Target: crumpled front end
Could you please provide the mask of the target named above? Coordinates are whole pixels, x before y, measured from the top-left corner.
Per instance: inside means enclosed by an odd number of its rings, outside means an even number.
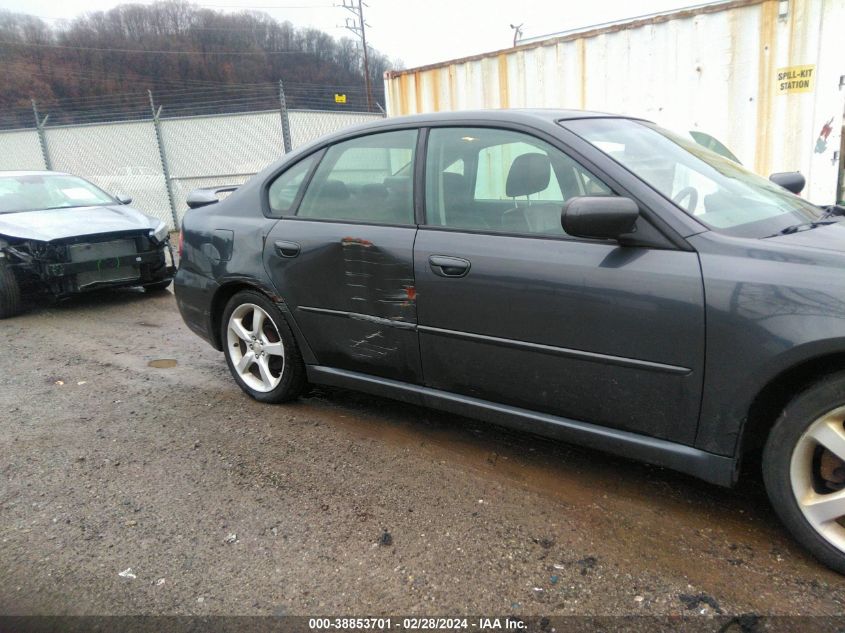
[[[78,237],[47,242],[31,240],[8,240],[5,244],[0,241],[0,251],[12,268],[22,288],[61,297],[108,287],[143,285],[171,279],[175,273],[173,255],[168,239],[159,242],[148,233],[140,234],[136,232]]]

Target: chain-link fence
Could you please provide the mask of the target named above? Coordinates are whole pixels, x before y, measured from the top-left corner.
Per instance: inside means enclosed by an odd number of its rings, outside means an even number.
[[[128,122],[105,124],[90,124],[78,126],[46,127],[44,131],[46,149],[52,169],[82,176],[108,192],[132,196],[134,206],[167,222],[172,222],[173,215],[170,207],[153,125],[145,121]]]
[[[184,212],[186,195],[192,190],[199,187],[234,184],[239,184],[284,153],[279,111],[167,119],[161,120],[161,131],[162,143],[178,219]]]
[[[284,123],[289,126],[292,150],[332,131],[380,118],[383,114],[343,111],[287,110],[282,92],[277,109],[219,114],[190,115],[192,109],[183,102],[171,113],[164,107],[156,107],[152,95],[138,95],[147,98],[150,114],[142,118],[136,115],[120,121],[105,121],[88,111],[84,117],[98,121],[91,123],[64,124],[65,118],[57,118],[63,125],[51,125],[49,109],[41,113],[33,107],[35,129],[0,130],[0,170],[31,170],[52,169],[82,176],[109,192],[133,197],[133,206],[164,221],[172,228],[177,228],[186,209],[185,196],[196,187],[239,184],[284,154]],[[266,95],[260,105],[267,107]]]
[[[4,132],[0,136],[0,170],[22,170],[45,169],[45,164],[37,130],[13,130]]]

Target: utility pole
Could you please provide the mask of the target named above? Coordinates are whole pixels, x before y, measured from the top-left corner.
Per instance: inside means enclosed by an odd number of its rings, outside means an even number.
[[[356,17],[350,18],[347,17],[345,27],[360,38],[363,52],[363,62],[365,85],[365,90],[367,102],[367,110],[372,112],[372,90],[369,69],[368,51],[366,37],[366,24],[363,13],[363,7],[366,6],[363,0],[342,0],[342,7],[352,13]]]

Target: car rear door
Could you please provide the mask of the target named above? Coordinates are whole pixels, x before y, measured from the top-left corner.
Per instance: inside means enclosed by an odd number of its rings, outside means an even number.
[[[264,252],[265,266],[320,364],[415,383],[421,383],[413,266],[413,245],[417,229],[414,219],[413,180],[417,130],[403,130],[366,135],[329,146],[316,167],[297,205],[284,213],[267,238]],[[282,207],[297,191],[282,180],[269,186],[269,199],[280,198]]]
[[[614,195],[610,187],[559,149],[528,134],[501,128],[431,128],[427,145],[425,203],[425,224],[420,227],[414,248],[421,356],[426,386],[450,392],[687,443],[694,439],[700,402],[704,344],[703,289],[697,254],[679,250],[617,245],[607,241],[577,239],[564,234],[559,221],[563,202],[574,195]]]

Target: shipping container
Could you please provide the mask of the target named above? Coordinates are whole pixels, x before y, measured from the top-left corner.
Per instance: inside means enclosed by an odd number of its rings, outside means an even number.
[[[529,107],[575,108],[626,114],[651,120],[672,129],[719,140],[744,164],[761,175],[784,171],[800,171],[809,182],[803,194],[819,205],[843,200],[843,112],[845,108],[845,0],[736,0],[703,5],[523,41],[512,48],[412,69],[384,73],[389,116],[447,110]]]

